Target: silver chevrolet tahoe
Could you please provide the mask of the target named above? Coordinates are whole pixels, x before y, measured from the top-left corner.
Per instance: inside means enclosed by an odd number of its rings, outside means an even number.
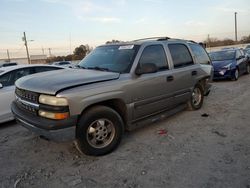
[[[143,39],[130,42],[105,45],[99,46],[81,61],[78,66],[79,69],[68,70],[68,69],[49,72],[29,76],[19,79],[16,83],[16,99],[12,104],[12,111],[16,119],[23,126],[39,135],[55,141],[63,141],[71,139],[76,139],[79,147],[82,152],[89,155],[103,155],[112,151],[119,145],[124,131],[133,129],[162,119],[186,108],[193,110],[200,109],[203,103],[204,96],[209,93],[210,86],[209,82],[212,69],[209,58],[204,48],[195,42],[177,39],[172,39],[165,37]]]

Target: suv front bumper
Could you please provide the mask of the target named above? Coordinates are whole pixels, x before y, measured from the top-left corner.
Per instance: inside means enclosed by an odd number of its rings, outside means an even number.
[[[15,101],[14,101],[11,106],[12,113],[13,113],[16,120],[24,127],[33,132],[50,140],[61,142],[59,141],[66,141],[73,140],[75,139],[76,131],[77,116],[73,116],[67,119],[63,120],[52,120],[30,114],[23,110],[18,107]]]

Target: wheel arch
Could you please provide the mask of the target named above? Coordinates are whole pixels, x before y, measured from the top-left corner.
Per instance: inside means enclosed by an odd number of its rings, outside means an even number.
[[[90,109],[96,106],[105,106],[111,108],[117,112],[121,117],[125,126],[126,127],[128,120],[128,112],[127,107],[125,103],[122,99],[116,98],[112,99],[110,99],[95,103],[89,105],[84,108],[81,113],[78,117],[78,122],[80,118],[85,112],[86,112]]]

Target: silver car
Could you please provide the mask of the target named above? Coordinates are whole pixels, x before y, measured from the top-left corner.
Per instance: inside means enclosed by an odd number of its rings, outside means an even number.
[[[0,123],[2,123],[8,121],[15,119],[14,118],[12,114],[10,106],[12,101],[14,100],[15,85],[14,85],[16,80],[24,76],[36,73],[40,73],[41,72],[62,69],[62,67],[46,65],[17,65],[13,66],[5,67],[0,68]]]

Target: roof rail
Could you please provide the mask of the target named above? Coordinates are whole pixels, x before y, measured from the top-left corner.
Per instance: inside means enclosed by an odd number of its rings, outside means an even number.
[[[150,40],[154,40],[161,41],[171,39],[168,37],[152,37],[148,38],[144,38],[131,41],[134,42],[143,41]]]

